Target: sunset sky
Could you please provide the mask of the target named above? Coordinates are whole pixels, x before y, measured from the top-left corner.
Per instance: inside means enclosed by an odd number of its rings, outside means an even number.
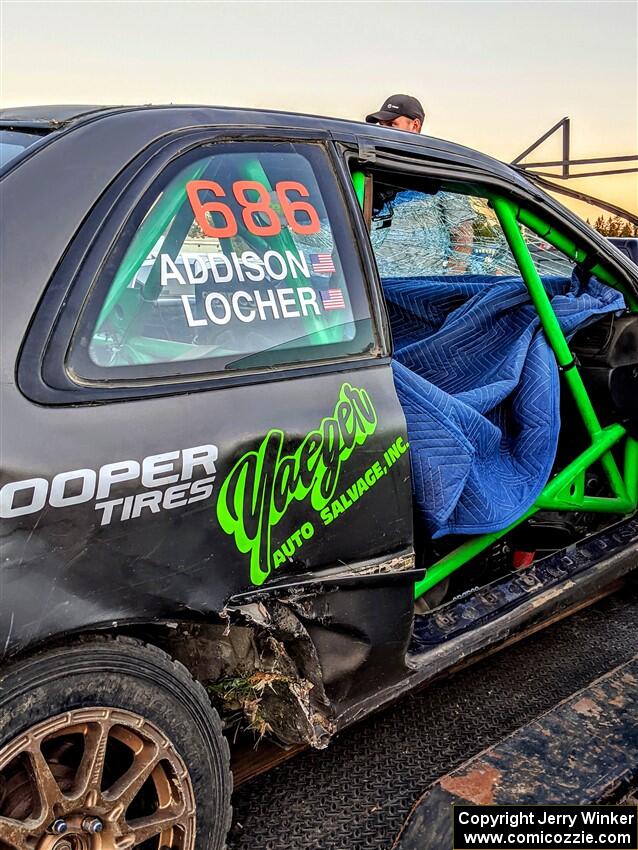
[[[426,132],[472,146],[508,161],[564,115],[572,118],[572,155],[577,158],[638,153],[638,4],[634,2],[552,2],[452,2],[366,2],[218,2],[117,2],[33,2],[2,0],[0,100],[3,106],[46,103],[210,103],[288,109],[357,119],[379,106],[386,95],[404,91],[420,97],[426,110]],[[638,179],[634,175],[582,180],[568,184],[638,211]],[[543,159],[556,157],[560,150],[557,142],[539,151]]]

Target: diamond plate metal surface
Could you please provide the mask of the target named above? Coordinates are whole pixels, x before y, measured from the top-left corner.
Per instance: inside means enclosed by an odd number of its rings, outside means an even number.
[[[235,816],[228,850],[388,850],[414,802],[435,779],[553,706],[610,669],[630,659],[638,650],[638,590],[634,585],[445,680],[441,680],[366,721],[340,734],[325,751],[307,751],[242,787],[234,798]]]

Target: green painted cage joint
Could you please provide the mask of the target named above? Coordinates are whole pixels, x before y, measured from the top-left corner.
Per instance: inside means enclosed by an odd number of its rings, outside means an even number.
[[[364,206],[365,192],[365,184],[366,178],[364,172],[360,171],[354,171],[351,175],[352,182],[359,205],[363,211]]]

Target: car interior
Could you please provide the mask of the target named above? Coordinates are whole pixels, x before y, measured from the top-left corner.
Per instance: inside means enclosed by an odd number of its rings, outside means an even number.
[[[476,186],[440,183],[381,171],[367,175],[364,209],[393,335],[395,386],[406,417],[411,452],[417,553],[430,576],[417,589],[417,610],[425,610],[563,548],[616,521],[635,504],[635,442],[621,440],[569,478],[561,499],[553,504],[544,497],[547,484],[573,464],[592,445],[592,431],[621,422],[636,437],[638,316],[628,311],[624,296],[585,253],[561,251],[556,233],[544,236],[517,222],[528,257],[582,375],[585,405],[566,380],[570,368],[559,364],[517,260],[502,227],[490,191]],[[472,559],[472,569],[457,569]]]

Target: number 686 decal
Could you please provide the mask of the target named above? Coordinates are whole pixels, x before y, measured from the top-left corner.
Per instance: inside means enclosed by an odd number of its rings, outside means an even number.
[[[209,180],[190,180],[186,186],[186,191],[197,222],[206,236],[220,238],[236,236],[238,229],[237,221],[231,207],[221,200],[200,200],[200,192],[208,191],[218,198],[227,198],[226,192],[219,183]],[[271,206],[271,196],[265,186],[256,181],[239,180],[232,183],[232,194],[241,208],[243,223],[249,232],[264,237],[276,235],[281,232],[282,227],[278,212]],[[309,197],[309,191],[302,183],[295,181],[281,181],[275,184],[275,193],[288,227],[294,232],[300,234],[314,234],[320,231],[320,222],[316,209],[310,202],[300,199]],[[223,224],[214,225],[208,217],[214,213],[222,217]],[[258,196],[252,200],[247,196],[250,191]],[[298,220],[301,213],[303,221]]]

